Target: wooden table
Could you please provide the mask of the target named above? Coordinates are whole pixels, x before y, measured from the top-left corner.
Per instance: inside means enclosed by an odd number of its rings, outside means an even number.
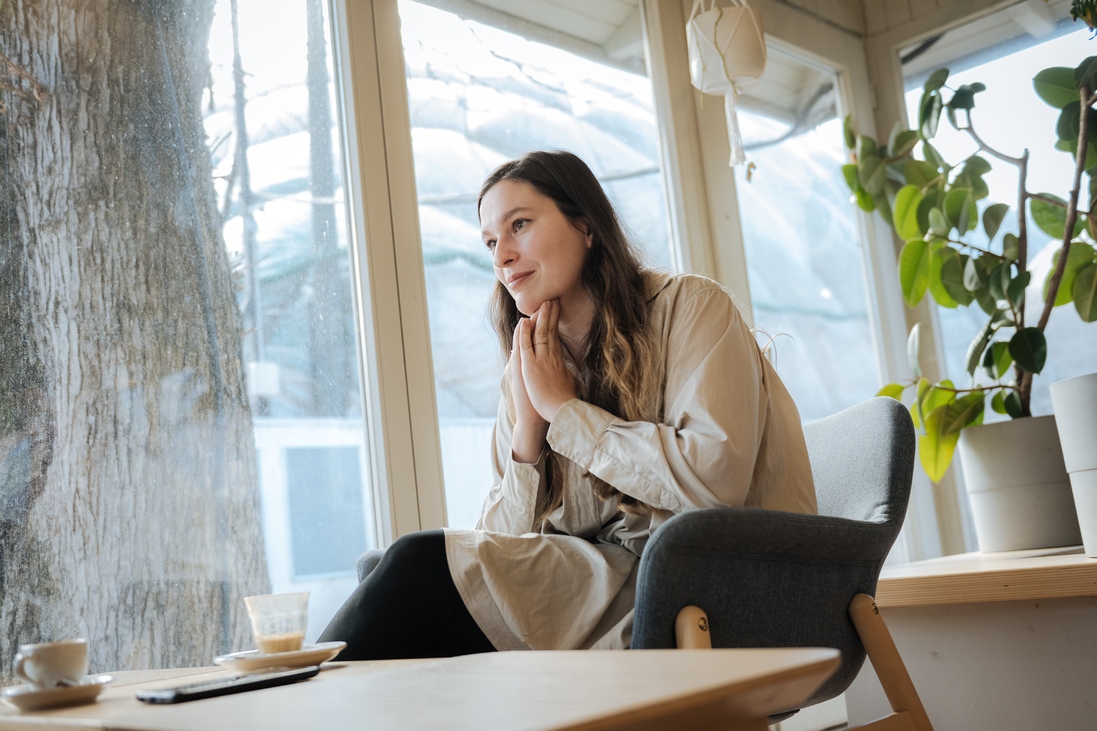
[[[1080,546],[1022,551],[963,554],[890,567],[882,572],[875,598],[936,731],[974,731],[1006,729],[1097,729],[1097,559],[1086,558]],[[846,692],[849,724],[864,723],[882,715],[889,707],[869,662]]]
[[[211,678],[225,671],[209,668],[118,673],[97,704],[21,715],[6,706],[0,713],[0,729],[76,729],[99,728],[154,731],[232,731],[292,729],[438,729],[475,731],[553,729],[740,729],[764,731],[768,714],[797,707],[839,667],[838,651],[830,649],[730,649],[722,650],[580,651],[568,652],[503,652],[436,660],[345,663],[328,663],[318,677],[296,684],[175,705],[151,706],[135,701],[135,689],[164,687]]]

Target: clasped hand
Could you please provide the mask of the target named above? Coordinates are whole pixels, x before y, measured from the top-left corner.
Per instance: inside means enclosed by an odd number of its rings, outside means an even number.
[[[559,306],[558,300],[545,301],[531,317],[520,319],[514,331],[511,355],[506,367],[506,375],[516,409],[516,423],[531,427],[542,425],[545,431],[561,406],[576,395],[574,379],[565,366],[558,330]]]

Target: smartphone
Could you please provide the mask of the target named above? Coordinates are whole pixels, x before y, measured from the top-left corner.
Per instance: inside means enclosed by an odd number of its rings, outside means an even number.
[[[321,671],[318,665],[259,674],[244,675],[205,681],[165,689],[151,690],[140,690],[136,692],[137,699],[146,703],[161,704],[170,704],[202,699],[292,683],[315,676]]]

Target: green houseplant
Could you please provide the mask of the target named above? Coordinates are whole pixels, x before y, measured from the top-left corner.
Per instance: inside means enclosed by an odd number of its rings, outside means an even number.
[[[1088,58],[1075,69],[1053,67],[1040,72],[1032,82],[1043,101],[1060,110],[1055,149],[1070,153],[1075,161],[1072,185],[1066,200],[1050,193],[1032,193],[1026,187],[1028,149],[1017,158],[987,146],[971,122],[977,94],[986,88],[978,83],[947,88],[948,69],[939,69],[927,79],[919,105],[917,130],[908,130],[898,123],[884,145],[867,136],[857,136],[846,117],[845,140],[854,160],[842,169],[857,204],[866,211],[878,211],[904,242],[899,259],[899,279],[906,304],[914,308],[928,292],[941,307],[979,306],[988,318],[967,349],[966,368],[971,382],[958,386],[947,380],[932,384],[922,377],[918,363],[918,326],[913,327],[908,340],[908,354],[914,378],[908,382],[887,384],[878,394],[900,399],[907,388],[915,389],[911,413],[918,430],[921,463],[932,480],[939,481],[950,463],[962,428],[982,423],[987,397],[995,411],[1016,418],[1029,417],[1032,378],[1043,370],[1048,355],[1044,331],[1053,308],[1071,304],[1085,323],[1097,319],[1097,110],[1097,57]],[[1037,323],[1025,322],[1024,299],[1032,277],[1027,265],[1030,222],[1061,243],[1043,287],[1043,305]],[[978,144],[978,151],[955,165],[946,162],[931,144],[943,112],[953,127],[968,134]],[[983,178],[992,168],[988,157],[1018,168],[1018,195],[1013,203],[985,202],[989,191]],[[1008,215],[1016,215],[1016,233],[999,233]],[[1088,209],[1079,205],[1084,173],[1088,178]],[[972,235],[981,227],[986,240]]]

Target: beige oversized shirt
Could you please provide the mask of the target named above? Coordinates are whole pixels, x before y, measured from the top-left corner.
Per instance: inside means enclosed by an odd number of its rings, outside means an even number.
[[[498,650],[624,648],[630,645],[638,560],[651,533],[671,515],[701,507],[744,506],[813,514],[818,510],[798,409],[769,362],[765,359],[729,294],[713,281],[694,275],[673,276],[651,272],[647,276],[651,323],[665,361],[663,390],[652,394],[660,422],[627,422],[592,404],[574,398],[559,409],[548,431],[547,444],[564,459],[563,504],[550,515],[543,532],[533,532],[537,505],[545,490],[545,455],[535,464],[517,463],[511,457],[512,422],[501,403],[493,439],[493,481],[476,530],[445,530],[447,556],[454,583],[479,627]],[[591,474],[660,511],[651,517],[628,515],[593,494]]]

